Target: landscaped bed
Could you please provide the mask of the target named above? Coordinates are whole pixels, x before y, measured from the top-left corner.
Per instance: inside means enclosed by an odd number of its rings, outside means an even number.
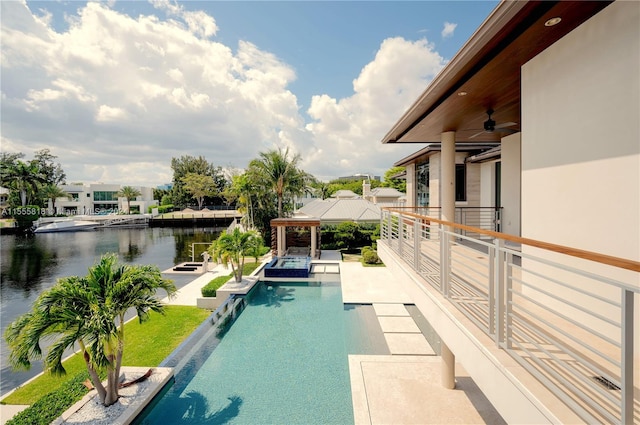
[[[128,322],[125,326],[126,341],[122,366],[156,367],[210,315],[209,311],[189,306],[176,306],[168,305],[165,316],[152,312],[150,320],[142,324],[135,320]],[[20,388],[2,400],[3,404],[33,405],[31,407],[19,413],[6,424],[35,423],[49,424],[88,391],[81,383],[88,378],[85,364],[80,355],[76,354],[63,362],[68,374],[60,378],[45,373]]]

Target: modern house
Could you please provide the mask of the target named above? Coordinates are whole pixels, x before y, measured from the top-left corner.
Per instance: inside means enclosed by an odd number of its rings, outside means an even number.
[[[127,199],[116,195],[122,189],[122,185],[112,184],[93,183],[95,184],[80,184],[62,185],[61,189],[69,194],[69,198],[57,198],[55,204],[56,210],[61,211],[66,214],[73,215],[90,215],[123,212],[127,212]],[[158,201],[153,199],[153,189],[149,187],[135,187],[142,193],[134,200],[132,199],[130,203],[132,211],[137,211],[141,213],[145,213],[150,205],[157,205]]]
[[[382,144],[416,143],[420,150],[395,164],[406,166],[407,207],[383,209],[379,255],[398,277],[396,284],[414,297],[416,304],[442,340],[443,385],[455,387],[455,362],[461,363],[508,423],[640,423],[640,137],[640,2],[563,2],[503,1],[383,138]],[[499,233],[480,226],[470,229],[455,212],[464,203],[501,210]],[[487,143],[487,147],[473,152],[473,145]]]

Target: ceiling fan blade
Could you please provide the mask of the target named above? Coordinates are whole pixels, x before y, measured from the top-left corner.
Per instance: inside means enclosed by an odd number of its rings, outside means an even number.
[[[513,122],[505,122],[507,123],[502,123],[498,125],[495,126],[495,129],[497,129],[514,126],[514,125],[518,125],[517,123]]]
[[[509,133],[511,134],[519,132],[520,131],[515,129],[501,128],[496,128],[495,132],[496,131],[502,133]]]
[[[485,133],[486,131],[484,130],[482,131],[481,131],[469,137],[469,139],[475,138],[476,137],[480,135]]]

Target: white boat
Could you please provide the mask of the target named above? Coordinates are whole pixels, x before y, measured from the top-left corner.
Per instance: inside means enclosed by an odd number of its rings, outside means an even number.
[[[64,232],[70,232],[92,230],[100,226],[100,223],[91,221],[67,220],[63,220],[59,221],[55,221],[48,224],[37,227],[34,231],[34,233],[41,233]]]

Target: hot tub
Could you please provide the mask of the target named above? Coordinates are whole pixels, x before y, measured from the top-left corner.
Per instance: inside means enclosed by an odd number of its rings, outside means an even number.
[[[287,256],[283,257],[277,257],[264,267],[264,277],[285,277],[304,278],[308,278],[311,268],[311,257],[291,256]]]

